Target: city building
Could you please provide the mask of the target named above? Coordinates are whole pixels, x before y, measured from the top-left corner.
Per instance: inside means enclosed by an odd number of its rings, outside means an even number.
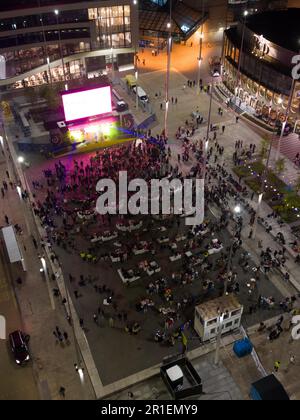
[[[139,16],[140,22],[140,30],[141,38],[145,40],[149,39],[153,39],[167,38],[169,33],[168,24],[170,21],[170,12],[171,14],[171,28],[173,39],[179,41],[183,40],[184,41],[190,38],[204,22],[207,18],[208,14],[203,9],[198,10],[194,7],[181,0],[140,0],[140,12]]]
[[[294,82],[292,71],[295,64],[291,61],[300,51],[300,28],[299,24],[300,16],[300,9],[290,8],[291,9],[267,11],[246,16],[241,20],[237,26],[232,27],[225,31],[223,51],[224,76],[224,82],[231,92],[239,98],[239,104],[241,108],[261,119],[268,124],[273,125],[279,120],[284,121],[290,97],[291,103],[289,118],[291,123],[298,124],[299,116],[300,85],[299,81]]]
[[[39,85],[50,82],[63,81],[95,73],[104,72],[111,68],[114,61],[114,68],[122,68],[133,66],[135,49],[138,41],[138,6],[136,0],[14,0],[0,3],[0,87],[19,87]]]

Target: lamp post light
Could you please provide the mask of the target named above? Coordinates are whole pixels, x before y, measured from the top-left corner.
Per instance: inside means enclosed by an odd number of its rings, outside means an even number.
[[[44,257],[41,257],[40,259],[42,266],[41,273],[44,273],[45,275],[46,282],[50,299],[52,309],[55,310],[55,305],[54,298],[53,294],[51,290],[50,282],[47,265],[46,266],[46,261]]]
[[[52,86],[52,77],[50,63],[50,59],[48,55],[47,41],[46,38],[44,23],[42,14],[40,11],[40,20],[42,28],[44,45],[45,55],[46,56],[47,56],[46,62],[47,60],[48,70],[50,83]],[[42,1],[38,0],[38,4],[39,10],[41,7],[41,2]]]
[[[246,19],[249,13],[246,9],[243,14],[244,17],[243,22],[243,27],[241,43],[239,55],[238,67],[237,72],[236,84],[235,93],[235,107],[236,105],[237,97],[239,92],[240,82],[241,68],[242,56],[243,52],[245,35],[246,25]]]
[[[63,75],[64,81],[66,81],[66,77],[64,61],[62,46],[61,37],[60,28],[58,27],[58,34],[59,46],[61,59],[62,65]],[[60,10],[56,9],[54,11],[55,17],[56,15],[57,26],[60,26],[59,25],[59,11]]]
[[[210,94],[209,111],[208,116],[208,120],[207,133],[205,147],[205,155],[206,155],[208,148],[209,143],[209,139],[211,124],[212,103],[213,97],[213,76],[211,79]],[[206,163],[205,165],[205,170],[206,168]]]
[[[138,68],[136,67],[135,75],[136,81],[136,109],[138,109],[139,105],[138,87]]]
[[[268,173],[269,171],[269,166],[271,157],[272,147],[273,142],[275,138],[276,132],[274,129],[272,137],[270,140],[270,143],[268,153],[266,164],[264,170],[262,174],[261,187],[257,205],[253,227],[253,231],[252,238],[255,239],[257,231],[258,221],[260,213],[261,207],[262,202],[266,187]]]
[[[65,294],[67,306],[67,311],[70,321],[72,332],[74,343],[76,355],[76,363],[75,365],[77,366],[76,370],[79,374],[80,375],[80,379],[83,380],[83,370],[81,367],[82,359],[80,350],[76,335],[74,320],[70,301],[71,301],[69,293],[69,289],[67,287],[64,275],[62,274],[61,278],[62,278]]]
[[[204,39],[203,30],[203,26],[202,24],[201,32],[199,36],[199,49],[198,66],[198,70],[197,87],[197,93],[199,96],[200,92],[200,87],[201,71],[202,53],[203,37]]]
[[[112,69],[112,82],[114,82],[115,75],[114,68],[114,50],[112,46],[111,49],[111,53]]]
[[[296,83],[296,79],[293,79],[293,80],[289,97],[288,104],[286,109],[285,116],[284,120],[282,124],[282,127],[280,135],[276,152],[275,162],[279,159],[280,153],[281,145],[285,130],[288,119],[291,109],[293,99]],[[280,103],[284,102],[283,101],[282,98],[280,98],[281,102]]]
[[[167,23],[168,35],[167,52],[168,56],[167,63],[166,84],[165,89],[165,114],[164,131],[166,138],[168,135],[168,122],[169,100],[169,93],[170,75],[171,61],[172,39],[172,0],[170,0],[169,22]]]
[[[218,326],[217,328],[218,332],[216,344],[215,358],[214,361],[215,365],[218,366],[220,361],[220,353],[221,343],[222,333],[226,312],[221,312],[219,308],[218,310]]]
[[[234,242],[232,239],[231,243],[229,255],[227,265],[227,271],[224,286],[224,294],[226,297],[228,290],[228,286],[229,274],[231,270],[231,267],[233,255],[233,248]],[[236,216],[240,215],[242,210],[240,205],[236,205],[233,210],[235,216],[236,214]]]

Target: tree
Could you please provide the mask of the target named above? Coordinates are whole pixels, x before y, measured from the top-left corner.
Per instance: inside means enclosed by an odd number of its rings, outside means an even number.
[[[59,107],[60,103],[60,98],[59,94],[55,88],[48,85],[43,85],[40,89],[40,96],[44,99],[45,99],[50,110],[51,109],[56,109]]]
[[[38,97],[38,94],[34,87],[26,87],[24,90],[24,94],[28,102],[32,104],[37,101]]]
[[[13,116],[9,102],[5,101],[2,101],[1,104],[1,109],[3,114],[4,120],[8,121],[8,122],[12,121],[13,117]]]
[[[300,176],[299,176],[296,181],[294,185],[294,189],[297,194],[300,192]]]
[[[286,162],[284,158],[282,158],[278,159],[275,163],[275,170],[277,175],[281,175],[284,171],[285,170],[285,166]]]
[[[268,139],[264,138],[262,141],[260,146],[259,157],[262,162],[267,158],[270,145],[270,141]]]

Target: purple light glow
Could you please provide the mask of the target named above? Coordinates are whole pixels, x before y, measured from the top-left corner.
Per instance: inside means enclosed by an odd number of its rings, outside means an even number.
[[[75,92],[65,93],[62,96],[66,122],[74,121],[86,118],[109,113],[112,112],[111,91],[110,86],[106,86],[97,88]]]

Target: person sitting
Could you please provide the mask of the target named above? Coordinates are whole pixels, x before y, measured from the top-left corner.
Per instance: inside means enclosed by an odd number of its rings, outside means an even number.
[[[136,335],[141,331],[141,326],[136,322],[135,322],[132,328],[132,332],[135,336]]]

